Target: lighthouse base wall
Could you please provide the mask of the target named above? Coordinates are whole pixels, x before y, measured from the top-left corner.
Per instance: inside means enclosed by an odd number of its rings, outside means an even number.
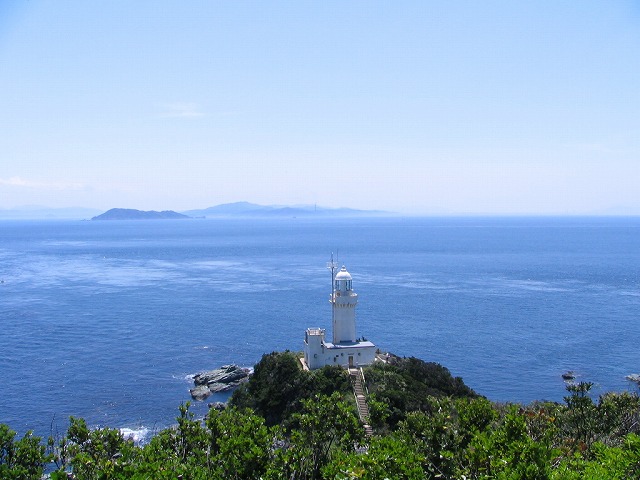
[[[372,342],[366,341],[337,344],[322,342],[317,343],[313,342],[305,342],[304,351],[305,361],[309,369],[314,370],[329,365],[337,365],[345,368],[365,366],[374,363],[376,352],[376,346]]]

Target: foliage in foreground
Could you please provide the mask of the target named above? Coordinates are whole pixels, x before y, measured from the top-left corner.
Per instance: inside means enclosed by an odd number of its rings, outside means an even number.
[[[397,368],[368,373],[377,396],[371,403],[378,417],[375,435],[366,438],[352,403],[345,398],[343,373],[338,370],[305,377],[305,372],[290,369],[290,360],[273,354],[264,357],[275,370],[264,369],[258,376],[258,383],[241,392],[243,402],[254,402],[256,409],[232,406],[223,411],[211,410],[205,419],[194,418],[187,405],[181,405],[176,427],[160,431],[147,445],[137,446],[112,428],[89,429],[83,419],[71,418],[67,434],[44,445],[28,432],[21,440],[6,425],[0,425],[0,479],[38,479],[46,465],[53,464],[52,480],[64,480],[71,471],[76,479],[175,479],[181,475],[183,479],[444,479],[547,479],[556,480],[640,478],[640,399],[636,393],[607,394],[594,401],[590,395],[591,383],[570,386],[563,404],[546,402],[527,405],[497,404],[471,393],[436,368],[407,362]],[[267,396],[251,397],[265,388],[273,393],[280,384],[283,392],[302,382],[307,390],[293,400],[280,396],[270,400]],[[447,395],[435,390],[431,396],[417,393],[433,374],[455,389]],[[276,425],[266,406],[273,399],[283,422]],[[329,393],[330,379],[335,377],[338,392]],[[422,372],[406,378],[402,375],[411,370]],[[388,401],[402,400],[405,410]],[[386,378],[386,383],[372,378],[379,374]],[[392,393],[383,385],[392,385]],[[323,393],[314,392],[313,384]]]

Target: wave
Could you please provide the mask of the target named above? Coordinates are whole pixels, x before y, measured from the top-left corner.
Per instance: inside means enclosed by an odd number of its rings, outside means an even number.
[[[188,383],[192,383],[194,379],[194,378],[197,373],[192,373],[190,374],[175,374],[171,375],[172,378],[176,380],[181,380]]]
[[[119,429],[120,432],[126,440],[132,440],[135,444],[139,444],[146,443],[147,438],[150,434],[150,430],[145,427],[141,427],[134,429],[124,427]]]

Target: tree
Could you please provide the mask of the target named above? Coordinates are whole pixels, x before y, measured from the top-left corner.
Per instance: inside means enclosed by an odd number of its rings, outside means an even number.
[[[559,456],[559,451],[553,447],[547,439],[533,440],[529,434],[525,411],[518,405],[511,405],[499,423],[492,428],[478,433],[474,437],[465,452],[467,464],[465,468],[471,478],[488,479],[495,478],[521,480],[543,480],[551,477],[551,459]]]
[[[569,458],[564,459],[553,473],[552,480],[599,480],[603,479],[614,480],[640,479],[640,437],[630,433],[618,447],[611,447],[596,441],[592,446],[592,459],[587,461],[579,451]]]
[[[597,408],[600,433],[599,441],[611,446],[618,446],[627,440],[627,435],[630,433],[640,434],[640,398],[637,393],[621,392],[623,393],[606,393],[600,397]]]
[[[570,444],[573,448],[577,448],[583,451],[588,450],[590,446],[596,438],[596,434],[598,427],[597,408],[590,396],[589,393],[593,385],[591,382],[581,382],[566,386],[569,395],[564,397],[567,407],[563,425]]]
[[[239,410],[231,407],[221,411],[211,409],[205,422],[209,432],[209,463],[213,472],[220,478],[229,479],[257,479],[262,477],[266,471],[269,462],[274,441],[276,434],[265,425],[264,419],[256,415],[249,409]]]
[[[209,435],[201,420],[194,419],[193,413],[189,411],[190,403],[188,402],[179,407],[179,415],[177,419],[177,426],[162,431],[152,439],[150,443],[143,448],[142,455],[143,461],[137,466],[142,470],[152,472],[156,471],[162,474],[167,474],[167,478],[174,478],[178,475],[186,475],[186,478],[206,478],[209,473]]]
[[[419,411],[428,411],[430,407],[429,398],[434,397],[477,398],[478,396],[473,390],[466,386],[460,377],[453,377],[448,369],[436,363],[423,361],[412,357],[408,358],[391,357],[390,362],[386,364],[377,363],[366,368],[365,373],[368,391],[375,394],[377,400],[387,405],[388,409],[385,414],[388,427],[392,429],[404,418],[408,412]]]
[[[266,478],[275,479],[284,478],[302,480],[322,478],[321,470],[331,459],[336,452],[351,452],[364,438],[364,431],[355,413],[354,406],[342,400],[339,393],[335,393],[330,396],[319,395],[302,401],[302,412],[293,415],[289,439],[278,449],[273,463],[267,474]]]
[[[322,470],[324,478],[336,480],[376,480],[381,479],[412,480],[422,480],[429,477],[422,467],[426,461],[424,456],[411,444],[395,436],[386,436],[382,437],[374,437],[371,441],[366,453],[353,451],[338,451],[332,459]]]
[[[297,357],[292,353],[288,351],[282,353],[276,352],[265,354],[255,367],[254,372],[249,381],[234,392],[230,404],[238,408],[250,408],[263,417],[269,426],[279,424],[291,413],[297,410],[301,391],[306,391],[306,384],[308,380],[301,369]]]
[[[335,392],[339,392],[344,395],[351,392],[351,386],[345,370],[336,366],[327,366],[310,372],[302,370],[298,356],[290,351],[266,353],[254,368],[254,372],[249,381],[236,390],[230,400],[230,405],[241,409],[250,408],[265,419],[267,426],[286,424],[290,421],[292,414],[301,412],[302,406],[301,401],[317,395],[330,395]]]
[[[44,465],[49,459],[45,454],[45,447],[41,443],[40,437],[34,436],[30,430],[24,435],[22,439],[15,441],[16,432],[12,430],[6,425],[0,423],[0,478],[10,480],[14,479],[27,480],[32,480],[40,479],[42,476]]]
[[[424,473],[437,478],[455,478],[457,473],[465,463],[464,457],[465,451],[474,437],[480,433],[487,431],[497,418],[498,414],[491,402],[483,398],[469,399],[471,398],[429,397],[425,401],[426,411],[417,411],[408,413],[403,421],[399,423],[396,433],[407,443],[414,445],[416,450],[424,457]]]
[[[67,465],[71,465],[75,478],[83,479],[104,478],[115,478],[119,475],[124,475],[133,469],[132,465],[136,463],[138,451],[133,442],[125,439],[119,430],[108,428],[89,429],[84,419],[70,417],[70,425],[67,431],[67,435],[58,444],[53,456],[59,470],[52,475],[52,480],[63,479],[67,477],[65,469]],[[54,445],[50,439],[49,446]]]

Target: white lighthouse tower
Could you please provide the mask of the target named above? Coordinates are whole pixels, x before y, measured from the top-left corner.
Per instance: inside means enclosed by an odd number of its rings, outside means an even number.
[[[356,337],[355,310],[359,296],[353,291],[352,278],[344,265],[336,274],[337,265],[332,259],[327,265],[331,272],[332,284],[332,292],[329,299],[332,311],[332,321],[333,343],[326,341],[324,328],[308,328],[305,333],[304,348],[304,358],[308,369],[316,369],[328,365],[337,365],[345,367],[355,367],[372,364],[375,359],[375,345],[371,342],[363,339],[359,340]]]
[[[333,330],[333,344],[353,343],[356,342],[355,313],[355,308],[357,304],[357,295],[352,288],[352,277],[343,265],[341,269],[335,276],[334,281],[333,293],[330,298],[330,303],[332,304]]]

